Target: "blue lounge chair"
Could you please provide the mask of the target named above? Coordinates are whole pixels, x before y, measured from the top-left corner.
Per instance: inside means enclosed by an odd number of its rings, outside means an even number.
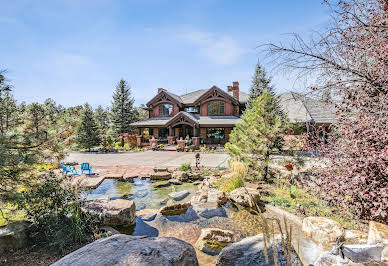
[[[94,172],[92,170],[92,166],[88,163],[82,163],[81,166],[81,176],[85,170],[85,172],[89,172],[85,174],[87,175],[94,175]]]
[[[60,162],[60,167],[61,167],[63,172],[66,177],[68,173],[70,173],[74,174],[79,175],[74,167],[69,165],[65,165],[61,163]]]

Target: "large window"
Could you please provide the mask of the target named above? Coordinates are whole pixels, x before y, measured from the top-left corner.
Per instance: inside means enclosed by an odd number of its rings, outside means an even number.
[[[224,102],[220,101],[211,101],[213,102],[209,102],[207,106],[207,115],[210,116],[217,116],[224,115],[225,113],[225,106]]]
[[[163,104],[159,105],[159,116],[162,117],[168,117],[173,115],[173,105],[169,104]]]
[[[184,110],[185,112],[194,113],[199,113],[199,107],[185,107]]]
[[[225,128],[208,128],[207,127],[206,132],[207,139],[219,140],[224,139],[225,133]]]

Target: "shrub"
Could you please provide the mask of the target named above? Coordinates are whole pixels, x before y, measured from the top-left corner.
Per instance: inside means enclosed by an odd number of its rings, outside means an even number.
[[[242,162],[238,160],[230,160],[229,164],[231,169],[234,174],[240,176],[240,177],[244,177],[247,174],[248,170],[247,166]]]
[[[81,205],[78,191],[64,186],[61,181],[51,172],[41,176],[39,181],[29,189],[22,192],[18,201],[18,208],[26,212],[26,218],[33,223],[28,231],[29,239],[34,243],[44,246],[53,251],[62,252],[72,245],[84,243],[93,239],[93,233],[95,232],[96,224],[92,218],[81,210]]]
[[[180,166],[179,169],[181,171],[188,173],[192,171],[191,166],[190,164],[184,164]]]
[[[228,194],[232,191],[236,189],[244,186],[244,181],[242,177],[240,176],[235,175],[229,178],[223,179],[214,184],[223,191]]]

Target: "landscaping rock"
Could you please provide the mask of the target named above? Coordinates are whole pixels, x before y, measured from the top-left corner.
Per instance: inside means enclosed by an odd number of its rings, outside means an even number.
[[[214,202],[205,202],[207,203],[202,203],[193,205],[193,209],[198,216],[208,219],[215,217],[227,217],[227,215],[225,209],[218,206],[218,203]]]
[[[168,180],[165,180],[161,181],[157,181],[152,183],[155,188],[158,188],[170,186],[171,184]]]
[[[229,199],[234,202],[243,206],[248,207],[253,207],[260,202],[260,195],[258,191],[250,188],[247,188],[241,187],[236,189],[231,192],[230,193]]]
[[[123,174],[122,180],[127,181],[131,181],[135,178],[138,178],[138,175],[136,174],[125,174],[124,176]]]
[[[135,224],[136,220],[136,211],[135,202],[123,199],[110,200],[112,201],[99,199],[97,200],[89,201],[84,203],[83,209],[90,214],[98,217],[102,221],[104,225],[112,226],[125,225],[130,225]]]
[[[197,180],[201,178],[201,177],[200,173],[190,173],[189,175],[189,179],[193,180]]]
[[[151,180],[167,180],[171,179],[171,173],[167,172],[158,172],[151,174],[150,177]]]
[[[201,230],[201,234],[196,243],[195,242],[195,247],[200,250],[208,254],[213,255],[217,255],[223,248],[229,244],[234,243],[237,239],[233,231],[219,229],[217,228],[206,228]]]
[[[120,234],[120,232],[113,228],[108,226],[103,226],[105,227],[101,227],[100,230],[104,231],[106,233],[110,233],[108,234],[112,235]]]
[[[267,248],[267,252],[269,260],[269,264],[266,261],[264,251],[264,242],[263,233],[255,236],[246,238],[236,243],[231,244],[223,248],[217,259],[216,266],[235,266],[256,265],[274,265],[273,252],[271,245]],[[287,265],[287,259],[285,255],[281,244],[279,235],[275,235],[276,242],[275,245],[277,252],[278,265],[282,265],[283,266]],[[302,264],[294,250],[292,250],[291,259],[291,265],[296,266],[302,266]]]
[[[170,205],[162,207],[159,211],[162,215],[167,216],[177,215],[186,213],[188,209],[191,205],[190,203],[178,203],[176,204]]]
[[[0,227],[0,254],[3,253],[13,250],[22,248],[26,246],[27,244],[27,236],[25,232],[29,224],[27,222],[19,221],[18,222],[14,222],[9,224],[5,226]]]
[[[383,249],[383,245],[379,244],[380,245],[344,245],[342,249],[344,256],[354,263],[363,263],[373,261],[381,261],[381,257]],[[335,255],[339,255],[339,252],[335,252],[335,248],[331,253]]]
[[[217,202],[219,204],[224,204],[227,200],[227,198],[225,192],[215,189],[209,189],[207,193],[207,201],[210,202]]]
[[[157,210],[151,209],[144,209],[136,212],[136,216],[144,221],[153,221],[155,218],[158,212]]]
[[[169,237],[156,237],[134,236],[119,234],[107,238],[103,238],[93,242],[69,254],[53,264],[53,266],[63,266],[71,265],[76,266],[93,265],[97,266],[108,265],[157,265],[186,266],[198,265],[195,249],[188,243],[178,239]]]
[[[164,167],[156,167],[152,170],[154,170],[154,172],[167,172],[168,170],[168,168]]]
[[[91,177],[91,176],[84,177],[80,176],[81,177],[74,178],[72,181],[72,185],[78,185],[83,188],[86,189],[93,189],[98,187],[105,179],[105,177],[103,176],[95,176]]]
[[[174,179],[169,179],[168,182],[175,185],[182,185],[183,184],[182,181],[181,181],[177,179],[176,179],[172,178]]]
[[[189,191],[185,190],[181,191],[172,193],[169,194],[170,197],[177,201],[182,200],[188,196],[190,194]]]
[[[176,179],[180,180],[181,181],[187,181],[188,177],[188,174],[186,172],[182,171],[175,171],[172,175],[173,178]]]
[[[107,179],[121,179],[123,178],[123,174],[113,173],[109,173],[107,174],[106,174],[103,176]]]
[[[378,244],[380,243],[384,245],[384,248],[382,252],[382,261],[388,261],[388,225],[384,225],[384,224],[372,221],[370,221],[369,224],[368,240],[367,244]]]
[[[335,243],[338,238],[344,236],[344,230],[342,226],[337,222],[327,218],[323,217],[308,217],[303,219],[302,224],[302,231],[310,238],[315,242],[323,246],[331,243]]]
[[[367,244],[368,234],[362,231],[356,230],[345,230],[344,237],[347,244]]]

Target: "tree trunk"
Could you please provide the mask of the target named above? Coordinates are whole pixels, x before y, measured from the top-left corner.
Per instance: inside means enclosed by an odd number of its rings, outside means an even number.
[[[263,180],[266,182],[268,182],[268,177],[267,179],[269,166],[268,163],[269,165],[268,160],[270,155],[269,151],[267,151],[265,157],[266,167],[265,165]]]
[[[121,147],[124,147],[124,138],[122,136],[121,141]]]

